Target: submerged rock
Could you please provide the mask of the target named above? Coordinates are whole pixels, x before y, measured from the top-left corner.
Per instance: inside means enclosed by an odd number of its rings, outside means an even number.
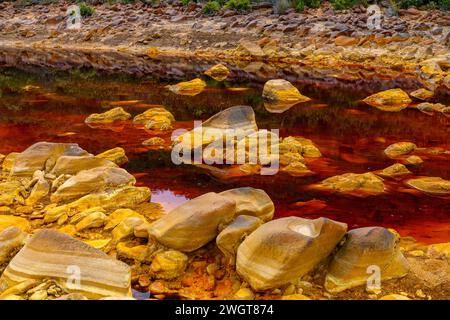
[[[155,222],[151,224],[148,230],[149,235],[155,237],[157,241],[168,247],[185,252],[190,252],[200,248],[212,240],[217,236],[219,226],[230,222],[234,217],[236,210],[236,202],[216,193],[210,192],[189,201],[179,206]]]
[[[168,88],[171,91],[176,94],[182,95],[193,96],[197,95],[203,91],[206,86],[206,83],[202,80],[198,78],[192,80],[184,82],[181,82],[177,84],[173,85],[169,85]]]
[[[358,195],[383,193],[385,189],[383,179],[370,172],[361,174],[349,173],[331,177],[324,180],[319,184],[319,188],[320,188],[341,193],[348,193]]]
[[[310,157],[312,158],[321,157],[322,155],[320,151],[316,145],[312,141],[312,140],[301,137],[288,136],[283,139],[279,146],[279,150],[280,154],[293,153],[297,153],[304,157]],[[298,161],[301,162],[303,161]]]
[[[227,67],[221,64],[216,64],[209,69],[204,72],[204,73],[212,78],[217,81],[222,81],[226,79],[229,76],[230,72]]]
[[[411,179],[405,183],[409,186],[414,188],[427,194],[433,195],[442,196],[450,195],[450,181],[443,179],[439,177],[425,177],[421,178]]]
[[[446,108],[446,106],[442,104],[438,103],[431,103],[425,102],[417,105],[416,108],[420,111],[426,114],[431,115],[435,114],[436,112],[440,112],[444,113]]]
[[[237,250],[242,241],[250,234],[260,226],[263,222],[255,216],[243,215],[239,215],[235,220],[224,229],[219,234],[216,239],[216,243],[218,247],[222,252],[227,259],[228,263],[232,266],[235,262],[235,258]]]
[[[374,173],[382,177],[396,177],[406,175],[411,173],[403,164],[397,163],[396,163],[382,170],[377,171]]]
[[[122,107],[117,107],[112,109],[111,109],[103,113],[95,113],[90,115],[85,119],[85,123],[89,124],[90,123],[112,123],[116,121],[123,121],[127,120],[131,118],[131,114],[127,113]]]
[[[418,156],[412,155],[405,159],[405,163],[409,165],[419,165],[423,163],[424,161]]]
[[[236,269],[239,275],[250,284],[254,290],[259,291],[277,288],[283,285],[293,282],[310,271],[329,255],[345,234],[348,225],[325,218],[320,218],[312,220],[295,217],[287,217],[268,222],[260,227],[247,237],[239,247],[237,253]]]
[[[39,142],[34,144],[16,156],[14,162],[11,172],[13,175],[30,176],[37,170],[48,172],[53,168],[58,158],[62,156],[85,156],[89,154],[78,146],[78,144],[68,143],[61,143]]]
[[[276,79],[267,81],[264,86],[262,95],[265,100],[265,107],[269,112],[280,113],[285,111],[294,105],[298,103],[305,102],[311,100],[311,99],[301,94],[298,89],[294,86],[288,81],[281,79]]]
[[[97,155],[95,156],[98,158],[103,158],[113,162],[117,165],[120,166],[128,162],[128,159],[123,148],[119,147],[118,147],[111,149]]]
[[[386,111],[399,111],[405,108],[412,102],[407,93],[401,89],[397,88],[398,89],[391,89],[380,92],[372,95],[364,99],[363,101],[368,104],[381,110]]]
[[[171,128],[172,124],[175,120],[174,116],[169,111],[164,108],[152,108],[147,110],[143,113],[136,116],[133,120],[134,123],[139,124],[143,124],[147,129],[156,130],[167,130]]]
[[[37,232],[11,261],[0,278],[11,287],[20,282],[37,279],[54,279],[62,287],[69,292],[78,292],[90,298],[98,298],[106,296],[131,296],[131,275],[129,266],[108,256],[104,253],[85,244],[65,234],[49,229],[45,229]]]
[[[387,156],[391,158],[395,158],[413,152],[417,147],[414,143],[410,142],[400,142],[389,145],[384,151],[384,152]]]
[[[236,216],[243,215],[255,216],[265,222],[271,220],[273,217],[275,209],[274,205],[272,201],[265,191],[261,189],[257,189],[249,187],[242,187],[240,188],[232,189],[219,193],[220,195],[225,197],[236,202]]]
[[[381,227],[367,227],[352,230],[348,232],[344,243],[334,256],[329,266],[325,282],[325,288],[330,292],[336,293],[344,290],[362,285],[367,284],[368,279],[372,274],[374,268],[380,271],[381,281],[385,280],[397,278],[405,276],[408,272],[409,268],[406,260],[400,251],[398,236],[389,230]],[[371,285],[368,289],[374,291],[381,289],[375,285]]]
[[[161,147],[164,146],[165,142],[164,139],[163,139],[159,137],[152,137],[142,142],[142,145],[147,146],[157,146]]]
[[[126,185],[132,185],[136,182],[135,178],[124,169],[112,167],[99,167],[80,171],[78,174],[70,178],[61,185],[51,196],[51,202],[63,202],[79,198],[87,194],[92,193],[99,192],[109,188],[114,188]]]

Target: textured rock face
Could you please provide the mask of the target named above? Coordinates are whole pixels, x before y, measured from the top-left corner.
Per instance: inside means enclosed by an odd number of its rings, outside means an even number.
[[[220,249],[227,259],[229,264],[234,264],[236,255],[237,249],[246,236],[258,228],[262,223],[262,221],[256,217],[252,216],[244,215],[239,215],[234,221],[223,230],[219,234],[216,239],[216,243],[219,249]]]
[[[198,78],[192,80],[184,82],[181,82],[177,84],[168,86],[168,89],[174,93],[177,94],[181,95],[194,96],[202,92],[206,86],[206,83],[202,80]]]
[[[249,187],[241,187],[243,188],[230,189],[219,194],[230,199],[236,202],[236,216],[243,215],[255,216],[265,222],[271,220],[273,217],[275,209],[274,205],[272,201],[265,191],[261,189],[256,189]]]
[[[19,181],[18,181],[12,180],[14,181],[8,181],[1,183],[0,184],[0,206],[7,206],[11,205],[15,203],[23,203],[23,198],[21,194],[21,191],[25,189],[24,188]]]
[[[123,121],[127,120],[131,118],[131,114],[127,113],[122,107],[117,107],[112,109],[111,109],[103,113],[95,113],[90,115],[85,119],[85,123],[111,123],[117,121]]]
[[[2,163],[2,170],[4,171],[9,172],[11,171],[14,164],[15,159],[19,153],[17,152],[12,152],[5,156]]]
[[[384,186],[383,179],[379,177],[374,174],[369,172],[361,174],[349,173],[331,177],[324,180],[319,184],[319,188],[323,188],[323,189],[337,192],[342,193],[361,193],[361,195],[366,193],[371,194],[375,194],[384,192]]]
[[[276,112],[283,112],[295,104],[308,101],[311,99],[302,95],[295,86],[293,86],[290,82],[283,79],[268,80],[264,85],[262,97],[269,103],[265,104],[267,111]]]
[[[135,183],[135,178],[124,169],[111,167],[98,167],[92,169],[80,171],[78,174],[72,177],[62,184],[51,197],[52,202],[59,202],[72,200],[94,192],[102,191],[108,188],[113,188],[127,185],[131,185]]]
[[[340,292],[349,288],[367,284],[368,279],[372,274],[369,268],[378,267],[381,273],[381,280],[386,280],[401,277],[406,275],[409,269],[406,260],[403,256],[398,245],[398,236],[387,229],[380,227],[367,227],[352,230],[348,232],[345,242],[335,255],[330,263],[325,283],[325,288],[331,292]]]
[[[227,67],[221,64],[219,64],[212,66],[212,67],[204,72],[204,73],[212,78],[217,81],[222,81],[226,79],[230,73],[230,72]]]
[[[3,265],[9,261],[15,251],[22,246],[26,238],[26,233],[20,229],[14,226],[12,226],[0,231],[0,275],[3,270],[2,264]]]
[[[126,156],[125,151],[123,148],[117,147],[112,149],[111,149],[104,152],[100,154],[96,155],[96,157],[101,158],[103,158],[113,162],[117,165],[120,166],[128,162],[128,158]]]
[[[3,274],[1,279],[11,286],[20,282],[28,280],[50,278],[54,279],[69,292],[79,292],[88,297],[95,298],[107,296],[131,296],[130,282],[131,276],[129,266],[110,257],[104,253],[85,244],[65,234],[49,229],[44,229],[36,233],[10,262]]]
[[[411,179],[406,182],[407,185],[425,193],[433,195],[441,196],[450,195],[450,181],[443,179],[439,177],[425,177],[423,178]]]
[[[98,167],[116,167],[115,163],[108,160],[100,157],[88,156],[63,156],[59,157],[50,173],[54,174],[56,176],[63,174],[68,174],[73,175],[77,174],[80,170],[86,170]]]
[[[26,200],[26,205],[32,206],[33,205],[37,203],[45,197],[47,196],[50,190],[50,185],[46,179],[44,177],[44,173],[41,171],[36,171],[38,172],[38,176],[34,179],[30,185],[30,187],[32,187],[30,194]]]
[[[388,89],[390,90],[383,91],[370,96],[364,99],[363,101],[368,104],[381,110],[386,111],[399,111],[405,108],[412,102],[407,93],[400,89]]]
[[[179,206],[160,219],[150,225],[148,231],[149,235],[154,237],[162,244],[174,249],[185,252],[190,252],[198,249],[212,240],[218,235],[218,227],[222,224],[228,223],[234,217],[236,209],[236,205],[234,201],[215,193],[210,192],[187,202]]]
[[[80,148],[77,144],[67,143],[60,143],[38,142],[16,156],[11,172],[13,175],[30,176],[37,170],[42,170],[47,172],[51,170],[55,164],[58,158],[64,155],[71,156],[80,156],[89,155],[86,151]]]
[[[260,227],[246,238],[238,248],[236,265],[238,273],[250,284],[253,289],[258,291],[276,288],[296,280],[310,271],[320,262],[328,256],[343,237],[347,229],[346,224],[340,223],[324,218],[311,220],[295,217],[287,217],[268,222]]]
[[[388,157],[393,158],[408,154],[414,151],[417,147],[414,143],[410,142],[400,142],[389,145],[384,151],[384,152]]]

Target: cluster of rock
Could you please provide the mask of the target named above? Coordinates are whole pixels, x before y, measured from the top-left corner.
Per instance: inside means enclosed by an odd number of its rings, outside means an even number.
[[[275,163],[279,164],[281,170],[293,175],[301,176],[314,174],[306,167],[307,159],[321,157],[321,153],[317,147],[311,140],[301,137],[290,137],[280,138],[276,133],[265,130],[258,130],[253,109],[249,106],[234,106],[218,113],[202,123],[202,128],[196,128],[181,135],[176,138],[173,145],[175,152],[185,155],[199,150],[206,165],[200,165],[210,170],[214,174],[221,176],[227,168],[216,169],[213,165],[237,165],[242,175],[259,173],[266,167]],[[265,147],[265,154],[261,155],[261,150]],[[186,163],[190,163],[189,156]],[[226,148],[221,147],[225,144]]]
[[[168,130],[172,128],[172,124],[175,120],[174,116],[169,111],[162,107],[155,107],[147,110],[141,114],[136,115],[133,119],[133,123],[139,125],[143,125],[146,129],[150,130],[154,130],[163,131]],[[121,107],[117,107],[107,111],[103,113],[95,113],[88,116],[85,120],[85,124],[108,124],[113,123],[117,121],[125,121],[129,120],[132,116],[128,113]]]
[[[364,99],[363,102],[384,111],[395,112],[405,109],[412,103],[412,101],[407,93],[401,89],[397,88],[383,91],[372,95]],[[440,113],[448,117],[450,113],[450,107],[439,103],[423,102],[413,106],[418,110],[429,115],[432,115],[436,113]],[[419,100],[429,100],[434,96],[434,92],[424,88],[420,88],[410,93],[411,96]]]

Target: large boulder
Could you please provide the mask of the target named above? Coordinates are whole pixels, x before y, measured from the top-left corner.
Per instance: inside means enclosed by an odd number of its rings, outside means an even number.
[[[73,175],[77,174],[80,170],[86,170],[98,167],[116,167],[117,165],[113,162],[108,160],[101,157],[96,157],[89,155],[87,156],[63,156],[59,157],[50,173],[58,177],[59,175],[64,174],[68,174]]]
[[[155,237],[157,241],[168,247],[185,252],[191,252],[203,246],[215,238],[219,232],[219,226],[229,223],[234,217],[236,210],[236,202],[213,192],[210,192],[189,201],[179,206],[155,222],[151,224],[148,230],[149,235]]]
[[[235,264],[235,259],[236,253],[239,246],[244,239],[255,230],[263,223],[259,218],[253,216],[245,215],[239,215],[235,220],[224,229],[219,234],[216,239],[216,243],[218,247],[222,252],[226,258],[229,264]]]
[[[134,117],[133,122],[137,124],[143,124],[147,129],[154,130],[167,130],[172,128],[172,124],[175,120],[174,116],[169,111],[164,108],[152,108],[145,111],[145,112]]]
[[[259,291],[276,288],[297,280],[309,272],[330,254],[346,233],[347,225],[325,218],[320,218],[312,220],[295,217],[287,217],[268,222],[249,235],[238,248],[236,266],[238,274],[251,285],[254,290]]]
[[[407,107],[412,101],[409,97],[408,94],[401,89],[397,88],[398,89],[391,89],[380,92],[372,95],[364,99],[363,101],[368,104],[381,110],[386,111],[393,111],[391,112],[399,111]]]
[[[61,286],[69,292],[78,292],[90,298],[99,298],[107,296],[124,297],[131,296],[131,274],[129,266],[84,243],[73,238],[63,233],[48,229],[43,229],[34,234],[26,244],[11,261],[0,279],[10,287],[24,281],[38,279],[54,279]]]
[[[124,169],[113,167],[99,167],[87,170],[83,170],[63,183],[51,196],[51,202],[63,202],[79,198],[87,194],[102,191],[111,188],[115,188],[126,185],[132,185],[136,182],[135,178]]]
[[[168,89],[174,93],[180,95],[194,96],[202,92],[206,86],[206,83],[202,80],[198,78],[192,80],[184,82],[181,82],[177,84],[168,86]]]
[[[88,152],[80,148],[78,144],[68,143],[61,143],[39,142],[34,144],[16,156],[11,171],[12,175],[30,176],[37,170],[42,170],[47,172],[51,170],[55,164],[58,158],[65,155],[70,156],[83,156],[88,155]]]
[[[305,102],[311,100],[311,99],[301,94],[298,89],[294,86],[288,81],[283,79],[274,79],[266,82],[264,86],[262,95],[265,101],[265,106],[268,111],[275,113],[280,113],[285,111],[294,105],[298,103]]]
[[[271,220],[273,217],[275,209],[274,205],[272,201],[265,191],[261,189],[257,189],[249,187],[241,187],[243,188],[229,189],[219,194],[230,199],[236,202],[236,216],[243,215],[255,216],[265,222]]]
[[[111,109],[103,113],[95,113],[90,115],[85,119],[85,123],[89,124],[92,123],[112,123],[116,121],[123,121],[127,120],[131,118],[131,114],[127,113],[122,107],[117,107],[112,109]]]
[[[352,230],[348,232],[344,243],[333,257],[328,269],[325,284],[325,288],[329,291],[334,293],[343,291],[349,288],[367,284],[372,272],[379,268],[381,280],[386,280],[401,277],[406,275],[409,268],[406,260],[400,251],[398,235],[387,229],[380,227],[366,227]],[[368,289],[376,291],[380,289],[376,284],[369,283]]]
[[[443,179],[439,177],[424,177],[407,180],[406,184],[409,186],[423,192],[427,194],[439,196],[445,196],[450,195],[450,181]]]

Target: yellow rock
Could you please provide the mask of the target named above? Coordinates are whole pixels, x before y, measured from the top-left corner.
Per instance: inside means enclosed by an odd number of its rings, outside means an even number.
[[[281,299],[284,300],[311,300],[310,298],[304,295],[300,294],[290,294],[292,295],[287,295],[282,297]]]
[[[149,121],[153,119],[154,117],[159,116],[164,117],[170,120],[170,122],[176,121],[175,120],[174,115],[164,108],[151,108],[133,118],[133,122],[137,124],[145,124]]]
[[[145,223],[146,220],[144,216],[133,210],[125,208],[126,209],[122,208],[123,209],[118,209],[108,216],[106,226],[105,224],[104,230],[108,231],[113,229],[121,222],[127,218],[134,217],[142,219]]]
[[[91,155],[86,156],[62,156],[58,158],[53,168],[50,173],[57,177],[63,174],[67,174],[74,175],[83,170],[91,169],[97,167],[116,167],[117,165],[113,162],[107,159],[100,157],[95,157]]]
[[[75,226],[77,231],[82,231],[87,229],[94,228],[102,227],[105,223],[106,219],[106,215],[102,212],[98,211],[91,213],[85,217],[79,222]]]
[[[19,181],[15,180],[11,180],[4,182],[0,183],[0,206],[10,206],[17,203],[22,204],[24,203],[24,200],[21,194],[24,189],[24,188]]]
[[[174,93],[181,95],[195,96],[196,95],[202,92],[206,86],[206,83],[202,80],[198,78],[192,80],[184,82],[181,82],[177,84],[168,86],[168,89]]]
[[[111,242],[111,238],[106,238],[108,239],[102,239],[88,240],[82,241],[85,243],[94,248],[98,249],[102,249],[104,248]]]
[[[178,277],[183,274],[185,270],[187,265],[188,257],[184,253],[177,251],[173,250],[169,250],[156,254],[152,262],[150,269],[152,273],[156,275],[157,278],[164,279],[173,279]]]
[[[386,111],[399,111],[405,108],[412,102],[407,93],[402,90],[403,89],[391,89],[377,93],[366,98],[363,101],[368,104],[381,110]]]
[[[435,252],[441,253],[447,256],[448,257],[450,257],[450,242],[446,242],[448,243],[442,243],[430,245],[429,248],[430,251]]]
[[[11,226],[14,226],[24,231],[25,232],[29,232],[31,227],[29,221],[26,219],[20,217],[4,215],[0,215],[0,232],[7,228]]]
[[[410,142],[398,142],[388,146],[384,151],[384,152],[388,157],[393,158],[407,154],[408,154],[414,151],[417,147],[414,143]]]
[[[76,234],[77,231],[74,225],[72,225],[68,224],[58,229],[59,232],[66,234],[72,237]]]
[[[164,146],[165,142],[164,139],[163,139],[159,137],[153,137],[151,138],[146,140],[142,142],[142,145],[147,146]]]
[[[85,119],[85,123],[111,123],[117,121],[123,121],[127,120],[131,118],[131,114],[127,113],[122,107],[117,107],[100,114],[96,113],[90,115]]]
[[[348,173],[328,178],[322,181],[318,186],[319,189],[323,189],[341,193],[348,193],[356,195],[376,194],[383,193],[385,190],[383,179],[379,177],[372,173],[368,172],[362,174]]]
[[[12,168],[14,164],[15,159],[19,153],[17,152],[11,152],[13,153],[9,153],[3,160],[2,166],[2,170],[9,172]]]
[[[139,245],[130,247],[126,242],[119,242],[116,247],[118,258],[120,259],[124,258],[125,259],[130,259],[135,260],[139,262],[151,262],[151,256],[154,250],[150,247],[147,245]]]
[[[406,158],[405,163],[411,165],[419,165],[423,163],[423,160],[418,156],[413,155]]]
[[[424,88],[420,88],[410,93],[411,96],[418,99],[423,100],[427,100],[433,97],[435,93]]]
[[[255,296],[255,295],[251,289],[247,288],[241,288],[233,295],[233,299],[238,300],[254,300]]]
[[[230,72],[227,67],[221,64],[219,64],[212,66],[212,67],[204,72],[204,73],[212,78],[217,81],[222,81],[226,79],[230,73]]]
[[[118,147],[111,149],[97,155],[95,156],[97,157],[106,159],[111,161],[120,166],[128,162],[128,159],[123,148],[119,147]]]
[[[149,130],[158,130],[163,131],[168,130],[172,128],[172,120],[166,116],[162,115],[156,115],[151,118],[153,119],[148,120],[145,125],[145,128]]]
[[[267,109],[272,112],[284,112],[289,105],[291,106],[298,103],[305,102],[311,99],[305,96],[304,96],[299,92],[297,88],[287,81],[282,79],[276,79],[267,81],[264,86],[262,95],[265,100],[269,102],[275,103],[275,104],[266,106],[266,110]],[[281,103],[281,105],[277,105],[276,103]],[[283,106],[284,103],[286,106]]]
[[[129,217],[120,222],[112,231],[112,234],[114,242],[115,243],[126,240],[134,236],[134,228],[146,222],[142,219],[137,217]]]
[[[443,179],[439,177],[425,177],[421,178],[411,179],[405,182],[407,185],[425,193],[432,195],[444,196],[450,194],[450,181]]]
[[[291,153],[297,153],[305,157],[309,157],[314,158],[322,156],[320,151],[317,147],[312,141],[312,140],[301,137],[288,136],[283,139],[279,146],[279,150],[280,154]]]
[[[403,295],[397,294],[388,294],[390,295],[386,295],[380,298],[379,300],[412,300],[407,297]]]
[[[411,170],[410,172],[403,164],[397,163],[396,163],[382,170],[377,171],[374,173],[382,177],[395,177],[404,175],[411,174]]]
[[[75,213],[84,211],[94,207],[101,207],[106,210],[109,210],[117,208],[132,208],[142,203],[150,200],[151,192],[149,188],[143,187],[126,186],[110,192],[106,192],[94,194],[89,194],[77,200],[65,205],[57,206],[54,204],[49,205],[45,211],[44,223],[50,223],[56,221],[59,217],[67,212]]]

